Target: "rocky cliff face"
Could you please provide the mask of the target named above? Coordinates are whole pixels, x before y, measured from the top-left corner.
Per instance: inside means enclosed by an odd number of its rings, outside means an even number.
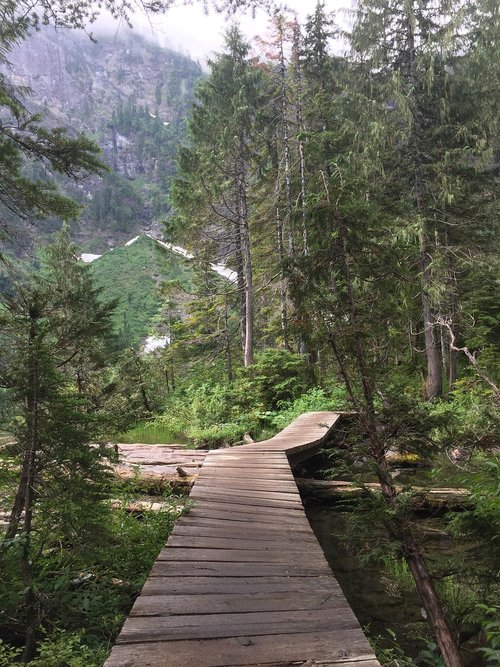
[[[100,37],[96,44],[86,36],[75,32],[44,29],[21,43],[9,56],[11,65],[8,74],[14,85],[28,87],[32,91],[26,102],[30,110],[43,113],[47,125],[68,127],[70,132],[85,132],[101,145],[105,161],[112,171],[101,179],[93,178],[75,185],[63,184],[64,188],[84,205],[82,217],[75,230],[78,240],[84,244],[86,250],[101,252],[136,233],[153,230],[158,220],[168,215],[167,197],[176,148],[183,135],[183,122],[192,101],[195,82],[202,74],[200,66],[186,56],[159,47],[134,34],[121,38]]]

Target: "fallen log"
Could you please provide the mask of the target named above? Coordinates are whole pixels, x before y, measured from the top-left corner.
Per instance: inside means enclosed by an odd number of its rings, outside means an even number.
[[[117,444],[116,448],[119,456],[119,463],[114,465],[113,470],[114,474],[117,479],[131,483],[136,489],[152,494],[162,493],[167,488],[181,492],[188,492],[194,482],[206,456],[206,451],[190,450],[178,445]]]
[[[434,488],[397,485],[396,489],[399,493],[408,492],[412,494],[412,503],[416,509],[422,509],[445,508],[451,510],[469,509],[473,507],[473,502],[467,489],[461,488]],[[346,481],[337,480],[331,481],[301,478],[297,478],[296,482],[302,494],[315,499],[325,501],[336,501],[360,498],[365,496],[369,493],[381,492],[378,483],[367,483],[362,486]]]
[[[183,503],[173,504],[170,502],[156,502],[148,500],[137,500],[126,502],[118,500],[111,500],[111,507],[114,509],[122,509],[129,513],[136,515],[140,515],[148,511],[153,511],[155,512],[164,511],[177,517],[183,511],[184,507]]]

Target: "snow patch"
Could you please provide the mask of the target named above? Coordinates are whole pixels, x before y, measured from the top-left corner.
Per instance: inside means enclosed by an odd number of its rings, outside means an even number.
[[[143,353],[150,353],[158,349],[165,348],[169,342],[169,338],[166,336],[158,337],[152,336],[146,337],[143,347]]]
[[[190,253],[183,248],[172,244],[168,242],[160,241],[162,240],[154,239],[151,235],[147,235],[154,240],[159,244],[165,248],[183,256],[188,259],[193,259],[194,255]]]
[[[101,257],[103,255],[99,255],[90,253],[82,253],[79,258],[79,259],[85,263],[90,263]]]
[[[235,282],[237,278],[237,273],[225,267],[224,265],[215,263],[211,263],[210,266],[213,271],[231,281]],[[149,235],[148,236],[167,249],[172,251],[183,256],[188,259],[194,259],[194,255],[190,253],[183,248],[178,246],[173,245],[173,244],[155,239]]]

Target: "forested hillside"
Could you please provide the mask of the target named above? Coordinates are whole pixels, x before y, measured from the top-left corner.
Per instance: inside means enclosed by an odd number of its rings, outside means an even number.
[[[69,664],[100,667],[183,502],[159,485],[167,511],[126,512],[141,483],[139,471],[128,487],[112,481],[115,447],[108,442],[187,442],[192,447],[228,447],[271,435],[304,411],[347,411],[349,419],[322,456],[299,473],[351,484],[358,492],[342,503],[342,538],[363,568],[378,563],[381,584],[390,598],[411,597],[417,619],[406,628],[396,613],[381,635],[366,629],[383,666],[482,667],[498,664],[500,405],[499,344],[499,143],[498,139],[499,7],[488,0],[358,0],[343,55],[334,52],[332,38],[341,31],[320,0],[302,26],[288,13],[274,12],[263,40],[250,46],[236,23],[228,26],[224,50],[213,58],[205,78],[194,63],[138,40],[67,48],[77,38],[65,33],[48,41],[45,30],[29,37],[38,24],[30,4],[22,0],[1,7],[0,64],[13,60],[16,76],[0,74],[0,197],[2,260],[0,319],[1,503],[4,536],[0,544],[0,663],[58,667]],[[164,236],[194,259],[189,277],[175,261],[163,280],[149,238],[103,255],[93,270],[76,259],[83,250],[99,252],[162,219]],[[31,222],[33,241],[62,224],[71,219],[84,248],[73,245],[67,225],[27,263],[19,263],[20,222]],[[153,314],[170,345],[149,355],[123,348]],[[47,21],[77,27],[90,12],[85,2],[35,4]],[[458,497],[456,512],[443,503],[429,511],[428,490],[436,484]],[[47,51],[43,66],[29,51],[32,43]],[[40,90],[39,98],[24,98],[20,84]],[[123,303],[134,302],[134,323],[128,320]],[[100,66],[90,76],[92,48]],[[224,278],[213,269],[216,263],[227,268]],[[107,172],[94,141],[103,146]],[[46,106],[45,120],[31,113]],[[67,194],[84,203],[81,213]],[[65,81],[56,95],[53,80]]]

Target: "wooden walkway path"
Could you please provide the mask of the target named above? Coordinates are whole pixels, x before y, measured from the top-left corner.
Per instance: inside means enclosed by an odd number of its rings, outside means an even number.
[[[342,665],[346,667],[379,667],[378,663],[324,556],[307,520],[288,460],[319,446],[340,415],[323,412],[302,415],[274,438],[259,443],[209,452],[190,495],[195,506],[179,520],[160,555],[118,638],[105,667],[209,667],[312,665]]]

